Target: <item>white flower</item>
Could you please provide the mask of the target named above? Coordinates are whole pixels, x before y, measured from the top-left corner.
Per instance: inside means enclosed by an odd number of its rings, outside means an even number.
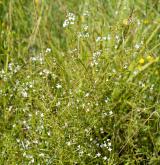
[[[114,113],[111,111],[110,110],[109,115],[112,115]]]
[[[107,102],[108,104],[109,98],[108,97],[104,100],[106,104]]]
[[[109,40],[111,40],[111,38],[109,34],[107,38]]]
[[[71,142],[67,142],[67,145],[70,146],[71,146]]]
[[[56,87],[58,89],[62,88],[62,85],[61,84],[57,84]]]
[[[49,70],[45,69],[43,71],[44,74],[48,75],[50,72]]]
[[[109,141],[108,146],[111,146],[111,142],[110,143]]]
[[[136,49],[139,49],[140,47],[139,43],[138,45],[137,43],[135,46]]]
[[[85,97],[87,97],[91,94],[88,93],[86,93]]]
[[[57,107],[60,106],[60,105],[61,104],[59,100],[56,104]]]
[[[26,152],[24,152],[23,155],[24,158],[26,156]]]
[[[51,136],[51,132],[49,132],[51,131],[47,132],[48,136]]]
[[[63,26],[64,28],[68,26],[70,25],[68,24],[74,24],[75,19],[75,15],[72,13],[67,13],[69,14],[65,17],[68,18],[64,21]]]
[[[31,163],[34,163],[34,157],[31,161]]]
[[[44,157],[44,153],[40,153],[39,155],[40,157]]]
[[[63,27],[67,27],[69,25],[69,21],[67,20],[65,20],[63,24]]]
[[[138,73],[138,71],[136,70],[132,73],[135,75],[139,74]]]
[[[96,42],[103,41],[104,41],[108,38],[104,36],[102,37],[98,36],[96,39]]]
[[[89,30],[88,29],[88,25],[83,25],[84,32],[85,31]]]
[[[116,40],[119,40],[119,36],[117,35],[115,36]]]
[[[103,156],[103,160],[107,160],[107,159],[106,155],[104,158]]]
[[[26,98],[27,96],[28,98],[28,93],[26,91],[22,91],[21,93],[22,97]]]
[[[50,53],[51,52],[51,48],[47,48],[46,51],[46,53]]]
[[[84,151],[80,151],[79,153],[81,157],[83,155]]]
[[[8,64],[8,68],[11,72],[13,69],[13,64],[11,63]]]
[[[100,41],[101,39],[102,38],[98,36],[96,39],[96,42]]]
[[[68,13],[67,18],[68,16],[68,20],[73,21],[75,20],[75,15],[72,13]]]
[[[103,147],[107,147],[107,144],[105,143],[104,142]]]
[[[89,11],[85,11],[83,14],[83,16],[89,16]]]
[[[141,24],[140,20],[137,20],[137,25],[140,26]]]
[[[99,157],[102,155],[99,153],[97,153],[96,156]]]
[[[113,150],[111,148],[107,148],[109,149],[107,150],[111,152]]]

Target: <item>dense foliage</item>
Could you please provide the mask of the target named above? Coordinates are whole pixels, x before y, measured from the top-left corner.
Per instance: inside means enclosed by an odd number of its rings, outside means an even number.
[[[80,1],[74,0],[6,0],[0,2],[0,164],[5,165],[34,164],[38,165],[69,164],[88,164],[92,165],[97,164],[120,165],[141,164],[160,165],[160,60],[159,56],[160,50],[160,5],[159,0],[84,0]]]

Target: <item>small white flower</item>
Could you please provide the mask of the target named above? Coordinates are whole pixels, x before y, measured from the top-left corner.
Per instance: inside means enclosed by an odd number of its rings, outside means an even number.
[[[101,40],[101,37],[97,37],[96,39],[96,43],[97,42]]]
[[[24,119],[23,124],[26,124],[26,121]]]
[[[48,136],[51,136],[51,132],[49,132],[51,131],[47,132]]]
[[[107,159],[106,155],[104,158],[103,156],[103,160],[107,160]]]
[[[57,107],[60,106],[60,105],[61,104],[59,100],[56,104]]]
[[[89,16],[89,11],[85,11],[83,14],[83,16]]]
[[[47,48],[46,51],[46,53],[50,53],[51,52],[51,48]]]
[[[44,69],[43,72],[44,73],[47,75],[51,72],[50,71],[46,69]]]
[[[26,91],[22,91],[21,93],[22,97],[26,98],[27,96],[28,98],[28,93]]]
[[[67,27],[69,25],[69,21],[67,20],[65,20],[63,24],[63,27]]]
[[[107,147],[107,144],[105,143],[104,142],[103,147]]]
[[[38,140],[34,140],[33,142],[34,144],[38,144]]]
[[[110,110],[109,115],[112,115],[114,113],[111,111]]]
[[[111,142],[109,142],[108,144],[109,148],[111,146]]]
[[[139,43],[138,45],[137,43],[135,46],[136,49],[139,49],[140,47]]]
[[[137,25],[140,26],[141,24],[140,20],[137,20]]]
[[[83,25],[84,32],[85,31],[89,30],[88,29],[88,25]]]
[[[8,110],[11,111],[13,107],[11,106],[9,106]]]
[[[78,150],[82,147],[79,145],[77,147],[78,149],[76,150]]]
[[[86,154],[89,156],[91,156],[91,153]]]
[[[135,75],[139,74],[138,73],[138,71],[136,70],[132,73]]]
[[[90,141],[93,141],[92,137],[91,139],[90,137]]]
[[[61,84],[57,84],[56,87],[58,89],[62,88],[62,85]]]
[[[110,148],[108,148],[108,151],[111,152],[113,150]]]
[[[108,104],[109,98],[108,97],[104,100],[106,104],[107,102]]]
[[[88,108],[87,107],[86,112],[89,112],[91,110]]]
[[[34,157],[31,161],[31,163],[34,163]]]
[[[111,40],[111,38],[109,34],[107,38],[109,40]]]
[[[104,41],[108,38],[104,36],[102,37],[98,36],[96,39],[96,42],[103,41]]]
[[[81,157],[84,153],[84,151],[81,151],[79,153]]]
[[[99,153],[97,153],[96,156],[99,157],[102,155]]]
[[[86,93],[85,97],[87,97],[91,94],[88,93]]]
[[[103,128],[100,128],[101,133],[105,133],[104,132]]]
[[[44,153],[40,153],[39,155],[40,157],[44,157]]]
[[[117,35],[115,36],[116,40],[119,40],[119,36]]]
[[[67,145],[70,146],[71,146],[71,142],[67,142]]]
[[[24,152],[23,155],[24,158],[26,156],[26,152]]]

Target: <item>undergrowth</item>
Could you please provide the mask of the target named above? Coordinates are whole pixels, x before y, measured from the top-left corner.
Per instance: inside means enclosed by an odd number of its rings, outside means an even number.
[[[33,1],[23,0],[6,0],[0,2],[0,164],[4,165],[33,164],[39,165],[68,164],[88,164],[92,165],[97,164],[120,165],[141,164],[160,165],[160,67],[159,50],[160,32],[160,6],[157,0],[135,0],[131,1],[123,0],[84,0],[80,1],[72,0],[57,0],[53,1],[49,0],[37,0]]]

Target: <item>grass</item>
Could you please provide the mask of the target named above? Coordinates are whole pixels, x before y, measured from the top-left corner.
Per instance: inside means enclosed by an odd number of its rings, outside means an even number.
[[[160,63],[159,53],[160,27],[159,23],[160,7],[158,0],[135,0],[131,1],[123,0],[84,0],[80,1],[72,0],[57,0],[53,1],[49,0],[34,0],[36,1],[21,0],[17,1],[11,0],[0,1],[0,164],[4,165],[33,164],[37,165],[44,164],[48,165],[77,164],[86,164],[131,165],[133,164],[160,165]]]

